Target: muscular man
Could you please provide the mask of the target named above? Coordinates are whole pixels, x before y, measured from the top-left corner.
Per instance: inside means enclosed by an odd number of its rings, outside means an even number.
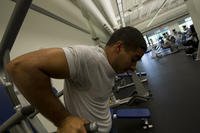
[[[125,27],[114,32],[108,41],[104,49],[96,46],[87,46],[83,45],[79,46],[73,46],[62,48],[52,48],[44,49],[25,54],[11,61],[7,66],[7,70],[13,81],[18,88],[30,103],[34,106],[47,118],[55,124],[58,128],[57,133],[85,133],[86,131],[84,126],[88,121],[92,122],[96,122],[99,127],[99,132],[106,133],[110,131],[112,123],[109,108],[109,98],[111,94],[114,81],[115,74],[125,72],[128,70],[134,70],[137,61],[140,60],[147,48],[142,35],[138,30],[132,27]],[[64,96],[65,108],[62,104],[56,96],[55,97],[51,90],[52,86],[49,78],[65,79],[64,92]]]

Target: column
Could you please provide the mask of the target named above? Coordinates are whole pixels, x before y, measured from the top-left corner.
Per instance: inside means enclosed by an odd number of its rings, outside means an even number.
[[[200,0],[185,0],[188,10],[193,21],[194,26],[198,35],[199,40],[200,38],[200,7],[199,9],[200,4]],[[198,47],[197,57],[196,60],[200,60],[200,47]]]

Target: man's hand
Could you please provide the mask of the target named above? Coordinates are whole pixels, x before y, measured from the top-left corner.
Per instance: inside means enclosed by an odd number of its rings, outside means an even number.
[[[85,120],[85,119],[74,116],[68,116],[61,124],[58,128],[57,133],[87,133],[87,132],[84,125],[88,123],[89,122]]]

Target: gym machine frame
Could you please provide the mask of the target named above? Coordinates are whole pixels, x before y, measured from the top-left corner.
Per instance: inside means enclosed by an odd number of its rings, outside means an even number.
[[[5,88],[13,104],[16,113],[12,116],[0,126],[0,132],[2,133],[6,131],[10,131],[10,133],[31,133],[35,132],[40,133],[47,133],[47,131],[42,125],[35,115],[39,112],[36,109],[30,105],[23,107],[22,106],[15,93],[13,85],[9,78],[9,77],[5,70],[5,66],[10,60],[10,55],[9,55],[16,38],[19,31],[23,23],[25,17],[31,5],[32,1],[33,0],[15,0],[16,4],[11,17],[7,26],[0,44],[0,84],[2,84]],[[90,123],[85,125],[87,131],[92,132],[98,131],[98,127],[95,122]],[[59,96],[58,97],[62,95],[62,92],[55,95]]]
[[[10,55],[9,55],[16,38],[19,31],[23,23],[25,17],[32,2],[32,0],[17,0],[13,11],[8,24],[2,38],[0,45],[0,79],[1,83],[5,88],[11,100],[13,105],[16,112],[14,116],[9,119],[8,121],[1,125],[0,130],[0,132],[4,132],[5,128],[9,125],[11,126],[13,121],[21,119],[20,124],[19,121],[16,125],[9,129],[10,132],[31,133],[32,128],[29,123],[30,122],[33,126],[38,128],[38,132],[44,133],[47,132],[45,128],[41,126],[40,120],[39,122],[37,118],[36,118],[29,120],[25,117],[30,113],[32,113],[32,109],[28,107],[22,107],[15,93],[13,85],[9,78],[9,77],[5,70],[5,66],[10,60]]]

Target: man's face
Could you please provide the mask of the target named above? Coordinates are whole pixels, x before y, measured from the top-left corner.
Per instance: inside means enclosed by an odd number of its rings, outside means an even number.
[[[127,72],[129,70],[130,70],[134,71],[136,66],[137,61],[140,60],[144,53],[145,52],[141,49],[139,47],[136,51],[126,50],[122,44],[120,47],[119,45],[119,49],[118,52],[117,52],[115,57],[116,57],[113,61],[113,67],[116,72],[116,73],[120,73]]]

